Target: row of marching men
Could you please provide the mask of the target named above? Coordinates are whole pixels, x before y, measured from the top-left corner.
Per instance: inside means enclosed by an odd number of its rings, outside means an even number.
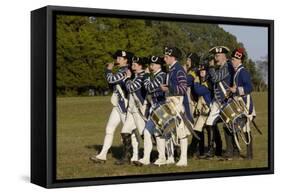
[[[217,125],[221,118],[221,110],[228,102],[230,97],[239,96],[245,103],[248,108],[246,123],[242,126],[243,132],[247,133],[246,138],[250,140],[251,136],[249,122],[255,115],[253,104],[250,94],[252,90],[250,75],[242,64],[244,53],[243,49],[234,49],[230,63],[225,55],[230,51],[227,47],[217,45],[208,52],[214,57],[209,59],[208,63],[199,63],[199,57],[194,53],[188,53],[186,57],[186,64],[182,65],[178,62],[182,52],[176,47],[165,47],[164,56],[137,57],[127,51],[118,50],[113,56],[115,63],[106,64],[105,76],[107,81],[113,90],[111,101],[113,107],[106,126],[105,135],[102,149],[99,154],[89,158],[96,163],[105,163],[107,159],[107,153],[112,145],[115,131],[118,125],[122,123],[121,135],[124,149],[122,158],[114,163],[121,165],[131,163],[138,165],[151,165],[151,152],[153,148],[153,141],[155,141],[159,157],[153,163],[157,166],[176,163],[176,166],[188,166],[188,157],[193,157],[199,147],[200,157],[208,159],[212,158],[216,155],[222,157],[222,144],[220,132]],[[225,125],[224,130],[226,142],[226,151],[223,156],[227,159],[231,159],[239,150],[234,140],[234,135],[229,126]],[[252,141],[247,142],[247,158],[252,159]],[[140,159],[139,149],[140,143],[137,133],[143,137],[143,155]],[[204,136],[204,127],[208,132],[208,149],[205,153]],[[174,152],[174,146],[180,147],[180,155],[178,161],[175,161]],[[188,135],[193,135],[192,140],[188,148]],[[118,72],[113,71],[114,66],[118,66]],[[144,66],[149,63],[149,67]]]

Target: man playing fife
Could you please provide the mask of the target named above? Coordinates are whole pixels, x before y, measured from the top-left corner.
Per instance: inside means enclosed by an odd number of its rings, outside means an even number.
[[[233,70],[232,65],[228,63],[226,54],[230,51],[226,46],[217,46],[210,49],[209,53],[214,55],[215,62],[214,64],[210,64],[209,68],[209,72],[211,83],[212,81],[213,87],[214,97],[210,107],[210,113],[206,121],[207,129],[210,135],[210,144],[205,158],[210,159],[214,157],[214,155],[221,156],[222,154],[222,142],[219,130],[217,124],[220,119],[220,110],[221,106],[227,103],[230,91],[229,88],[231,84],[233,74]],[[227,147],[231,141],[227,135],[225,135],[226,139],[226,143]],[[229,132],[228,129],[224,126],[225,134]]]
[[[111,148],[113,141],[114,134],[117,127],[121,122],[124,123],[126,115],[128,101],[126,97],[127,93],[125,85],[126,72],[128,69],[128,65],[130,62],[133,54],[127,51],[117,50],[113,56],[119,69],[115,74],[112,70],[115,64],[111,63],[107,64],[105,71],[105,76],[107,81],[109,85],[111,85],[113,89],[113,93],[111,98],[111,102],[113,106],[112,110],[110,115],[106,126],[105,133],[104,141],[102,149],[98,155],[89,158],[95,163],[104,163],[106,162],[108,150]],[[122,135],[123,141],[128,141],[126,137]]]
[[[128,92],[128,107],[125,122],[121,131],[121,135],[123,140],[123,157],[118,161],[114,164],[120,165],[133,162],[138,160],[138,154],[139,142],[137,141],[135,127],[136,126],[140,134],[142,135],[145,124],[145,109],[145,102],[146,93],[143,88],[143,84],[144,78],[145,73],[143,69],[145,64],[147,63],[147,59],[134,56],[132,60],[132,71],[135,73],[132,76],[131,70],[128,69],[126,72],[125,84]],[[133,149],[133,155],[131,158],[131,145]]]

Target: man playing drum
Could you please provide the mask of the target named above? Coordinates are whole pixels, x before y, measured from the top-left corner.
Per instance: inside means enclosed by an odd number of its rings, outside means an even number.
[[[243,131],[245,135],[247,144],[247,154],[246,159],[250,160],[253,159],[253,139],[251,133],[250,125],[250,121],[254,119],[255,115],[256,116],[252,98],[250,93],[254,90],[253,89],[251,81],[251,76],[242,63],[245,56],[243,48],[236,48],[232,53],[231,57],[232,57],[231,61],[235,72],[233,80],[233,85],[230,89],[233,94],[233,98],[239,102],[241,102],[242,99],[244,103],[244,107],[247,115],[247,122],[245,126],[243,127]]]
[[[187,166],[187,149],[188,141],[187,136],[190,135],[190,132],[183,120],[184,119],[188,121],[193,129],[193,117],[189,107],[189,104],[187,94],[187,89],[191,84],[187,82],[187,75],[182,65],[179,64],[178,60],[181,56],[181,52],[178,48],[174,47],[166,47],[164,51],[165,56],[164,59],[167,65],[169,65],[169,72],[167,76],[167,83],[161,85],[161,90],[166,93],[167,99],[167,103],[172,103],[174,106],[177,113],[184,115],[185,118],[181,117],[179,125],[176,128],[176,134],[179,141],[181,152],[180,158],[176,165],[179,166]]]
[[[164,63],[163,58],[156,56],[150,56],[149,59],[150,66],[146,70],[146,77],[144,81],[144,86],[147,92],[151,99],[150,101],[151,105],[150,113],[143,132],[144,138],[144,156],[137,162],[133,162],[137,165],[150,165],[150,157],[153,145],[152,142],[152,135],[155,135],[156,139],[156,144],[158,152],[158,159],[153,163],[158,166],[166,164],[165,149],[165,139],[156,131],[156,127],[154,122],[153,122],[151,117],[152,111],[158,108],[165,103],[165,93],[160,89],[160,85],[166,83],[166,73],[162,71],[162,67]],[[149,75],[150,71],[153,72],[151,76]]]

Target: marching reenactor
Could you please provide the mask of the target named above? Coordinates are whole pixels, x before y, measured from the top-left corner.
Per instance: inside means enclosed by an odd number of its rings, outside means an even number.
[[[187,81],[189,84],[189,86],[187,92],[190,108],[191,112],[194,113],[197,101],[198,100],[196,95],[194,94],[193,85],[195,78],[198,77],[197,72],[200,58],[199,57],[196,53],[190,52],[191,53],[187,53],[186,58],[187,56],[186,63],[184,66],[185,69],[187,73]]]
[[[194,52],[188,52],[186,55],[186,64],[183,65],[184,68],[188,75],[189,71],[192,75],[194,77],[196,73],[197,69],[199,65],[200,57]]]
[[[151,115],[152,111],[159,107],[161,105],[165,103],[165,93],[162,91],[160,86],[166,82],[166,73],[161,70],[164,64],[164,61],[162,57],[154,56],[150,56],[149,59],[150,66],[146,70],[146,77],[144,82],[144,86],[148,94],[150,100],[151,107],[149,113],[150,113],[143,132],[144,138],[144,153],[143,157],[137,162],[134,163],[137,165],[150,165],[150,157],[153,145],[152,142],[152,135],[155,135],[158,154],[158,159],[153,163],[158,166],[166,164],[165,149],[165,139],[156,131],[156,127],[154,123],[151,119]],[[150,77],[149,75],[151,71],[152,75]]]
[[[251,77],[249,73],[246,69],[242,62],[245,56],[243,48],[236,48],[232,53],[231,57],[232,57],[231,61],[235,72],[233,80],[233,85],[230,89],[233,94],[234,99],[235,98],[242,98],[245,104],[245,107],[247,116],[247,120],[246,124],[243,128],[243,131],[245,135],[247,143],[247,154],[246,158],[250,160],[253,159],[253,139],[251,134],[250,123],[255,117],[256,116],[252,98],[250,93],[254,90],[253,89],[251,81]]]
[[[176,165],[179,166],[187,166],[187,149],[188,141],[187,137],[191,134],[189,130],[182,119],[186,119],[186,122],[189,122],[190,126],[193,127],[193,117],[189,107],[189,104],[187,94],[187,90],[190,83],[187,82],[187,75],[182,65],[179,64],[178,60],[181,56],[181,52],[178,48],[174,47],[166,47],[164,51],[165,56],[164,59],[167,65],[169,65],[169,72],[167,76],[167,83],[161,85],[161,90],[166,93],[166,97],[168,102],[172,102],[175,106],[177,112],[181,113],[181,120],[179,125],[177,126],[176,131],[179,141],[181,152],[180,158]]]
[[[195,113],[196,117],[194,125],[194,130],[200,138],[200,140],[199,140],[193,136],[192,141],[189,147],[188,152],[188,156],[192,158],[194,154],[197,150],[197,146],[199,143],[199,156],[200,158],[204,156],[204,148],[205,150],[204,141],[204,134],[203,129],[205,125],[207,119],[209,115],[211,102],[212,102],[212,94],[211,96],[212,86],[210,81],[208,78],[208,64],[204,63],[203,63],[199,65],[198,70],[198,77],[197,75],[194,81],[194,92],[198,97],[198,101],[195,108]],[[210,140],[209,137],[208,140]],[[207,143],[210,144],[210,142]]]
[[[210,145],[206,154],[207,158],[211,158],[215,155],[220,156],[222,155],[222,143],[220,133],[217,124],[220,118],[220,110],[221,106],[227,102],[229,95],[230,91],[229,89],[232,83],[233,71],[232,65],[228,63],[226,55],[229,51],[229,48],[222,46],[217,46],[210,49],[209,53],[214,55],[215,63],[209,66],[209,70],[210,80],[212,81],[213,87],[214,97],[210,109],[211,107],[210,113],[207,119],[206,124],[207,129],[210,135]],[[231,141],[226,134],[226,140],[227,148]],[[226,133],[229,131],[224,127]],[[216,145],[216,150],[214,149]]]
[[[146,106],[147,104],[145,100],[146,94],[143,84],[145,76],[144,67],[147,62],[147,58],[141,58],[135,56],[132,60],[132,66],[131,68],[134,74],[133,76],[131,70],[127,69],[126,73],[125,82],[126,88],[128,92],[128,107],[125,122],[121,131],[121,135],[123,140],[124,151],[123,156],[120,160],[115,163],[118,165],[120,165],[136,161],[138,160],[138,155],[139,143],[136,137],[137,133],[135,132],[134,127],[136,126],[140,135],[142,135],[145,124],[146,117]],[[131,143],[133,150],[133,155],[131,159]]]
[[[127,51],[117,50],[113,56],[116,62],[107,64],[105,72],[106,80],[114,90],[111,99],[113,107],[106,126],[105,136],[102,149],[98,155],[89,158],[96,163],[105,163],[108,151],[112,145],[115,130],[120,123],[123,123],[121,134],[123,145],[123,157],[114,163],[119,165],[133,163],[139,165],[146,165],[150,164],[150,155],[153,147],[152,140],[152,136],[155,136],[157,149],[159,155],[154,164],[158,166],[168,164],[175,163],[173,152],[173,143],[180,146],[180,158],[176,165],[179,166],[188,166],[188,157],[193,157],[199,143],[199,152],[200,156],[204,156],[204,127],[208,132],[208,150],[205,157],[207,159],[222,155],[222,142],[220,132],[217,125],[221,118],[225,123],[223,126],[225,136],[226,150],[224,157],[229,160],[236,156],[240,155],[236,140],[233,133],[221,115],[225,107],[229,104],[231,100],[235,100],[239,102],[243,101],[243,109],[246,113],[245,120],[241,119],[241,128],[245,136],[247,149],[247,154],[246,158],[250,160],[253,158],[253,141],[250,127],[250,123],[256,116],[251,93],[253,89],[251,81],[251,76],[242,63],[245,56],[244,49],[238,48],[233,51],[231,57],[231,62],[227,60],[226,54],[230,51],[226,46],[217,46],[210,49],[209,53],[214,56],[214,60],[210,60],[206,63],[199,64],[199,56],[195,53],[187,53],[186,66],[181,66],[178,61],[181,56],[181,51],[175,47],[166,47],[164,51],[164,57],[152,56],[148,58],[133,57],[133,54]],[[168,118],[174,118],[175,124],[172,128],[175,129],[177,139],[175,139],[175,134],[171,132],[169,137],[164,135],[164,128],[162,132],[154,118],[152,116],[159,107],[162,108],[162,104],[173,109],[177,117],[174,117],[174,113],[164,112],[172,116]],[[136,130],[144,137],[144,153],[143,158],[139,159],[139,145]],[[188,136],[193,133],[192,141],[188,150]],[[169,66],[166,74],[162,69],[165,63]],[[112,70],[114,66],[118,66],[118,71],[114,74]],[[167,147],[168,160],[165,154],[165,143]],[[144,69],[146,63],[150,63],[149,68]],[[132,62],[132,71],[128,68]],[[165,120],[164,116],[159,119]]]
[[[115,131],[120,122],[124,123],[127,111],[128,100],[127,99],[127,92],[125,84],[126,75],[127,69],[128,71],[128,66],[131,62],[131,57],[132,59],[133,54],[129,52],[121,50],[117,50],[113,56],[117,63],[111,63],[107,64],[105,71],[105,75],[107,82],[111,85],[113,89],[113,93],[111,98],[111,102],[113,106],[111,113],[106,126],[105,132],[105,136],[103,145],[102,149],[98,155],[90,157],[91,160],[96,163],[105,163],[108,151],[111,148]],[[131,143],[127,136],[122,136],[123,142],[128,141],[128,144],[132,144]],[[112,70],[114,66],[115,65],[120,69],[114,74]],[[132,128],[135,129],[135,126]]]

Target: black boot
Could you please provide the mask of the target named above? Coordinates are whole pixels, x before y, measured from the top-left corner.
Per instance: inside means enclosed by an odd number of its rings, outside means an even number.
[[[208,150],[211,144],[211,134],[210,130],[206,125],[207,135],[207,146]]]
[[[189,146],[188,151],[188,158],[193,158],[193,157],[197,150],[197,148],[199,141],[196,137],[195,138],[193,135],[192,140]],[[195,132],[200,138],[200,132],[196,131]]]
[[[205,142],[204,131],[200,132],[199,132],[198,136],[200,137],[199,146],[199,155],[200,157],[204,156],[205,152]]]
[[[225,127],[224,128],[223,127],[224,131],[226,146],[226,152],[224,154],[224,158],[228,160],[232,160],[233,158],[233,136],[229,130],[227,130],[229,129]]]
[[[213,126],[206,126],[208,133],[208,150],[206,154],[206,159],[213,158],[215,154],[214,151],[215,153],[214,148],[214,131]]]
[[[232,136],[233,150],[233,157],[237,159],[240,159],[240,151],[237,146],[235,141],[234,136]]]
[[[222,156],[222,141],[219,129],[217,125],[215,125],[213,126],[214,134],[214,139],[216,147],[215,150],[215,155],[218,156]]]
[[[252,160],[253,158],[253,139],[250,131],[248,135],[247,131],[245,134],[246,140],[247,142],[251,141],[250,142],[247,146],[247,152],[246,159],[248,160]]]
[[[177,162],[180,158],[181,151],[180,146],[176,145],[174,145],[174,158]]]
[[[123,155],[121,159],[115,162],[116,165],[119,165],[130,164],[132,155],[132,151],[131,138],[131,134],[127,133],[121,133],[122,140],[123,144]]]

